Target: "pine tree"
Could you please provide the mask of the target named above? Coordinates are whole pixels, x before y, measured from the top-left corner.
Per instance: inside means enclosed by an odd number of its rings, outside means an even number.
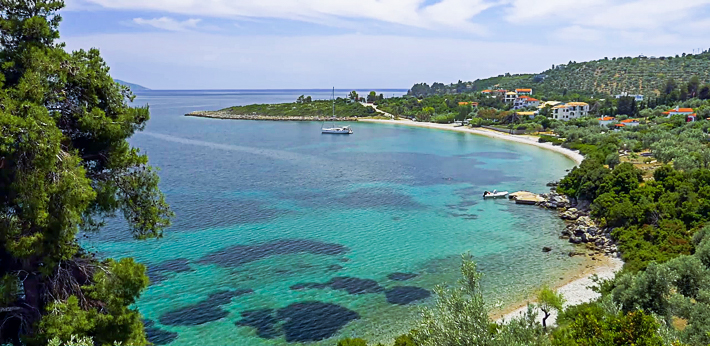
[[[130,307],[148,283],[144,267],[130,259],[99,261],[79,246],[75,236],[80,230],[95,231],[118,212],[123,214],[134,237],[138,239],[159,238],[170,222],[171,212],[158,188],[158,176],[148,164],[147,157],[128,144],[127,139],[143,128],[150,117],[148,107],[130,108],[127,102],[134,99],[129,89],[116,83],[109,74],[109,69],[97,50],[66,52],[63,44],[58,43],[61,17],[58,12],[65,4],[60,0],[0,0],[0,344],[43,344],[54,338],[69,342],[71,335],[92,337],[99,344],[122,342],[133,345],[146,344],[139,312]]]

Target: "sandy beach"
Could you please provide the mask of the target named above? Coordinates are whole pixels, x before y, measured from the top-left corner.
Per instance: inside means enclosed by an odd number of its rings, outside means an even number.
[[[612,279],[616,273],[622,269],[624,263],[620,258],[602,257],[590,268],[584,268],[578,271],[572,271],[570,277],[566,277],[563,283],[553,288],[559,293],[561,293],[565,300],[564,307],[576,305],[597,299],[600,295],[589,288],[594,285],[593,277],[596,276],[601,279]],[[499,322],[509,321],[524,314],[527,310],[527,305],[535,301],[531,299],[506,309],[492,316]],[[547,321],[548,325],[554,325],[557,315],[554,311]],[[537,318],[541,323],[543,314],[539,313]]]
[[[592,279],[595,275],[601,279],[611,279],[623,266],[623,260],[616,258],[602,257],[595,260],[590,260],[579,269],[571,271],[559,284],[553,287],[558,292],[562,294],[566,302],[565,306],[575,305],[594,300],[600,295],[590,289],[595,283]],[[457,127],[453,124],[446,124],[424,123],[406,120],[358,119],[364,122],[391,124],[463,132],[531,145],[557,152],[570,158],[579,164],[585,159],[579,152],[558,146],[554,146],[550,143],[539,143],[537,137],[522,135],[512,135],[480,128],[472,128],[464,126]],[[527,311],[527,305],[534,302],[531,298],[492,314],[492,318],[498,321],[508,321],[523,314]],[[551,325],[555,323],[557,316],[554,312],[547,322]],[[542,321],[542,316],[538,313],[538,320]]]
[[[554,146],[550,143],[539,143],[537,137],[522,135],[512,135],[490,130],[479,128],[473,128],[465,126],[457,127],[453,124],[443,124],[416,122],[409,120],[393,120],[371,119],[360,119],[357,121],[364,122],[391,124],[445,130],[463,132],[511,141],[535,146],[554,151],[566,156],[573,160],[579,165],[585,158],[579,152],[557,146]]]

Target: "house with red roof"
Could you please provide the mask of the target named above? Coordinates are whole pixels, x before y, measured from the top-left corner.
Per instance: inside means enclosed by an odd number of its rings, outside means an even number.
[[[671,117],[675,115],[690,115],[694,113],[694,110],[691,108],[683,108],[677,107],[675,108],[663,113],[667,115],[667,117]]]
[[[619,122],[625,126],[638,126],[640,123],[639,119],[626,119]]]
[[[515,89],[515,92],[519,95],[532,95],[532,89]]]
[[[615,121],[615,118],[613,117],[608,116],[604,116],[597,119],[599,123],[600,126],[604,127],[610,124]]]
[[[527,107],[537,107],[540,105],[540,101],[537,99],[524,95],[522,96],[518,95],[518,96],[514,101],[514,109],[519,109]]]

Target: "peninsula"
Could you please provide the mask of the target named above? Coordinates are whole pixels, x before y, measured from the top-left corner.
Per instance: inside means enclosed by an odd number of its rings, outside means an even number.
[[[255,120],[298,121],[320,121],[332,119],[333,109],[333,101],[327,100],[312,100],[310,96],[302,96],[292,103],[270,104],[257,104],[241,106],[236,106],[216,111],[197,111],[186,114],[186,116],[226,119]],[[338,121],[357,121],[357,117],[366,117],[374,115],[377,112],[371,107],[365,106],[359,102],[349,99],[337,98],[335,101],[335,115]]]

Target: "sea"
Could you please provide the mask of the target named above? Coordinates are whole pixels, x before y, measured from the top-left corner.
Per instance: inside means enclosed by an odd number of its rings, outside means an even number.
[[[352,123],[353,135],[322,135],[319,122],[281,122],[210,119],[184,116],[192,111],[221,109],[238,104],[294,102],[299,95],[328,100],[332,90],[222,90],[218,91],[137,91],[134,105],[149,105],[152,117],[144,131],[135,134],[129,142],[150,157],[150,164],[158,168],[161,188],[176,215],[162,239],[140,241],[132,239],[124,221],[116,220],[100,232],[85,235],[82,244],[103,257],[132,257],[146,265],[151,282],[134,307],[142,313],[149,340],[158,345],[335,345],[340,338],[356,337],[385,342],[416,327],[421,309],[435,301],[434,289],[458,284],[462,254],[471,254],[483,274],[482,287],[489,309],[501,309],[529,296],[542,285],[554,285],[581,264],[581,259],[567,256],[573,246],[558,237],[564,225],[554,213],[532,206],[519,206],[507,200],[482,200],[484,190],[547,192],[547,183],[561,178],[575,163],[560,154],[532,146],[458,132],[384,124]],[[402,95],[406,90],[375,90],[387,97]],[[351,90],[335,90],[336,97],[345,97]]]

